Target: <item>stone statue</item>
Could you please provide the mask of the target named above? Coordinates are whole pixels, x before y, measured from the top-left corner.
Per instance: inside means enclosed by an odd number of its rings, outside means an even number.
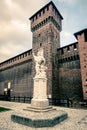
[[[33,52],[33,54],[34,60],[36,64],[35,69],[36,69],[36,73],[35,78],[46,78],[46,68],[47,70],[46,64],[45,57],[44,59],[43,49],[41,48],[38,52],[36,56]]]

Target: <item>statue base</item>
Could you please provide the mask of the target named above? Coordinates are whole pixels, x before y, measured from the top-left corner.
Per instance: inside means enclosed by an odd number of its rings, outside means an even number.
[[[33,99],[31,101],[31,106],[35,108],[42,108],[40,109],[44,108],[47,108],[49,106],[49,102],[47,98],[47,78],[37,77],[35,77],[34,80],[34,90]]]
[[[67,119],[68,116],[66,112],[59,110],[57,110],[49,106],[48,108],[43,109],[39,109],[30,107],[24,110],[23,111],[23,112],[16,114],[12,114],[11,116],[11,120],[14,122],[24,125],[35,128],[50,127],[52,127],[58,124],[66,119]]]
[[[49,106],[49,102],[48,99],[32,99],[31,104],[31,106],[35,108],[39,108],[43,109],[48,107]]]
[[[43,66],[43,61],[45,65],[45,59],[43,57],[43,51],[40,51],[41,55],[39,53],[38,51],[39,58],[38,56],[39,69],[37,65],[36,67],[37,72],[38,71],[34,79],[34,87],[33,98],[31,102],[31,106],[21,111],[18,111],[18,114],[12,114],[11,116],[11,120],[15,122],[20,124],[25,125],[36,128],[48,127],[52,127],[57,124],[64,120],[68,117],[66,112],[54,109],[53,107],[49,106],[49,102],[47,98],[47,81],[46,74],[45,69],[46,71],[46,66]],[[40,71],[40,73],[38,76],[38,72]],[[42,63],[42,67],[41,65]],[[36,59],[37,61],[37,58]]]

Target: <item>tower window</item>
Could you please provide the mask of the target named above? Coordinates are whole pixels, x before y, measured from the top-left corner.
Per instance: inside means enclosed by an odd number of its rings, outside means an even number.
[[[49,10],[49,6],[47,6],[47,12]]]
[[[42,34],[37,35],[40,37],[41,35]]]
[[[84,68],[86,68],[86,65],[84,65]]]
[[[42,45],[42,43],[40,43],[40,48]]]

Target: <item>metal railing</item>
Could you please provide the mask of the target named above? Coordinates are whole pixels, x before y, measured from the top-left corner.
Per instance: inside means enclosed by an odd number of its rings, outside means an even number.
[[[76,101],[69,99],[64,99],[52,98],[48,98],[49,100],[49,104],[52,105],[57,106],[70,107],[75,107],[75,108],[79,106],[81,108],[82,108],[86,107],[87,109],[87,101],[85,101],[79,102],[79,100],[76,104]],[[0,100],[7,101],[15,102],[26,103],[31,103],[31,101],[32,97],[24,97],[26,96],[22,97],[18,96],[19,97],[13,96],[15,97],[10,97],[2,95],[0,95]]]
[[[63,99],[51,98],[47,98],[49,99],[49,103],[50,105],[61,106],[69,107],[69,100],[67,99]],[[32,97],[19,97],[21,96],[15,97],[16,96],[12,97],[11,96],[10,101],[15,102],[29,103],[31,103],[31,101]]]
[[[32,103],[31,102],[32,97],[27,97],[23,96],[25,97],[19,97],[21,96],[15,97],[16,96],[12,97],[11,96],[10,101],[15,102],[17,102],[28,103]]]

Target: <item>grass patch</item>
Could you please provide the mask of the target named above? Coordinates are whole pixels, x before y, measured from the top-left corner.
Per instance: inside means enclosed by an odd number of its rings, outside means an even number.
[[[12,109],[1,107],[0,108],[0,112],[11,110]]]

